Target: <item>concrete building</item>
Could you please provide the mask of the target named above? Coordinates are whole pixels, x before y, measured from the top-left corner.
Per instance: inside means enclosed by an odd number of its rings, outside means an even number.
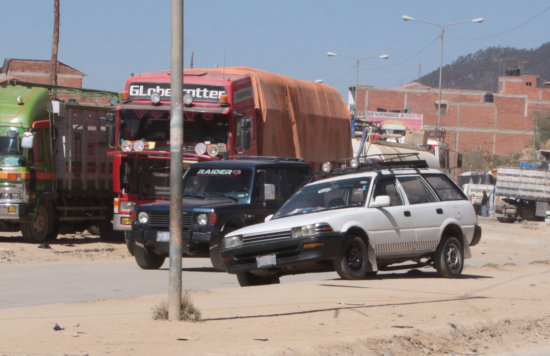
[[[7,79],[16,79],[27,82],[46,84],[50,84],[50,74],[52,66],[52,62],[48,60],[18,59],[5,59],[3,66],[0,69],[0,80]],[[82,88],[83,77],[87,75],[61,62],[58,62],[57,75],[58,85]]]
[[[506,76],[499,77],[499,88],[497,93],[474,90],[442,89],[440,126],[442,140],[448,144],[451,149],[461,152],[470,152],[478,149],[491,154],[503,156],[520,151],[529,143],[533,142],[534,123],[537,115],[550,112],[550,88],[543,88],[536,75],[522,75],[517,71],[506,72]],[[369,111],[423,114],[423,128],[431,133],[431,137],[436,137],[437,127],[437,106],[439,95],[438,88],[432,88],[416,83],[412,83],[395,89],[383,89],[358,85],[357,110],[359,118],[366,118]]]

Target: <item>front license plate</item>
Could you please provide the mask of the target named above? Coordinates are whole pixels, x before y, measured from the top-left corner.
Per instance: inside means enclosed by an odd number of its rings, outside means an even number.
[[[169,232],[165,231],[160,231],[156,233],[158,234],[157,235],[156,240],[158,242],[169,242],[170,238]]]
[[[256,259],[258,268],[267,267],[276,265],[276,256],[275,254],[271,254],[269,255],[257,256]]]

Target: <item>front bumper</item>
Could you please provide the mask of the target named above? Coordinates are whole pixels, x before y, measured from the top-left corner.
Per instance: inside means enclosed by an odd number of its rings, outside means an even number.
[[[9,220],[15,222],[19,221],[25,217],[29,214],[30,208],[28,204],[20,203],[0,203],[0,220]]]
[[[131,216],[130,214],[116,213],[114,214],[113,215],[113,226],[114,230],[129,231],[131,230],[131,223],[129,224],[124,224],[123,221],[127,221],[131,220]]]
[[[311,237],[295,238],[288,238],[283,240],[271,241],[265,240],[258,243],[245,244],[241,246],[222,250],[221,256],[228,273],[235,273],[245,271],[260,271],[265,270],[278,271],[284,274],[290,274],[321,271],[332,269],[332,261],[339,255],[341,247],[341,242],[343,238],[342,234],[333,232],[320,234]],[[267,256],[270,255],[275,255],[275,264],[263,267],[259,267],[257,257]]]

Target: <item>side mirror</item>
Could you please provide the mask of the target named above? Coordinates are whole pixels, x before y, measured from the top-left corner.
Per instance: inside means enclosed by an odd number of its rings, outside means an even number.
[[[275,200],[276,195],[275,192],[275,185],[266,183],[265,185],[264,183],[264,200]]]
[[[390,206],[391,202],[390,197],[387,195],[378,195],[380,196],[375,197],[374,201],[370,203],[369,208],[373,208],[384,207]]]
[[[21,140],[21,147],[24,148],[31,149],[33,148],[34,140],[34,134],[30,132],[25,132]]]
[[[251,136],[251,131],[249,130],[243,130],[242,134],[241,135],[241,146],[243,150],[246,150],[250,148]]]
[[[111,124],[107,125],[106,124],[107,141],[110,148],[114,148],[115,146],[116,140],[116,136],[115,138],[116,133],[115,126]]]

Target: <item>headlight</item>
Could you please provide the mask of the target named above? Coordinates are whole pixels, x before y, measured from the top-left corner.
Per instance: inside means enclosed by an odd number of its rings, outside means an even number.
[[[209,145],[208,144],[207,151],[208,155],[212,156],[213,157],[217,156],[219,152],[219,149],[217,145],[213,144]]]
[[[333,230],[329,224],[325,223],[318,223],[312,224],[292,228],[291,231],[292,238],[295,238],[311,236],[321,232],[329,232]]]
[[[225,248],[232,248],[241,246],[243,244],[242,239],[242,235],[234,235],[236,236],[226,237],[224,239],[224,244]]]
[[[332,164],[329,162],[324,162],[321,167],[322,172],[325,173],[330,173],[332,170]]]
[[[141,140],[137,140],[139,141],[135,141],[133,145],[133,149],[136,151],[143,151],[145,146],[144,142]]]
[[[150,98],[153,105],[158,105],[160,102],[161,96],[160,98],[160,93],[155,91],[151,94]]]
[[[121,149],[124,151],[131,151],[132,147],[132,142],[130,141],[123,141],[121,144]]]
[[[197,215],[197,221],[198,225],[205,225],[207,224],[209,219],[208,218],[208,214],[204,213]]]
[[[148,213],[141,211],[143,212],[139,212],[138,217],[138,221],[143,224],[147,223],[149,218]]]
[[[206,153],[207,148],[205,144],[203,143],[197,143],[194,149],[196,154],[203,155],[205,153]]]
[[[190,94],[185,94],[183,97],[183,99],[184,105],[189,106],[193,103],[193,96]]]
[[[121,201],[120,204],[120,210],[122,211],[126,211],[131,212],[135,207],[135,202],[125,201]]]

